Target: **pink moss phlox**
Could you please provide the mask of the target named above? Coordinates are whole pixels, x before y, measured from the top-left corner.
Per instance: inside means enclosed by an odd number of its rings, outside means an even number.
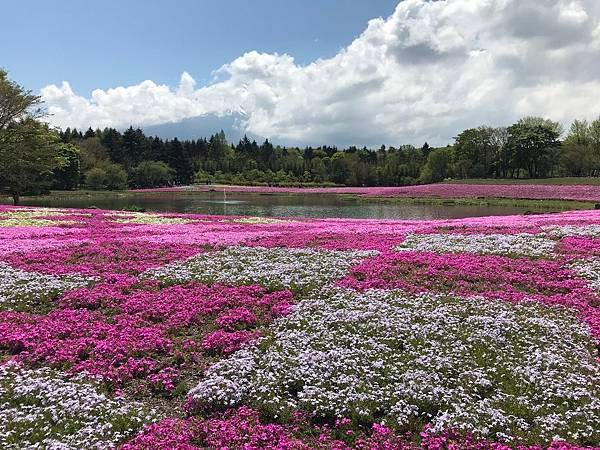
[[[0,348],[14,355],[15,359],[31,363],[44,363],[55,367],[68,368],[74,372],[86,372],[120,384],[141,376],[147,376],[150,383],[169,390],[174,389],[178,368],[164,367],[164,358],[195,359],[197,354],[207,351],[222,354],[232,353],[260,335],[254,327],[268,324],[276,317],[288,311],[294,299],[290,291],[268,293],[260,286],[231,287],[215,285],[211,287],[198,283],[169,287],[159,290],[155,281],[141,281],[125,275],[113,275],[91,287],[77,289],[64,295],[60,302],[62,308],[41,316],[22,313],[0,312]],[[179,332],[184,336],[191,331],[196,334],[195,339],[178,339]],[[104,309],[112,314],[107,316]]]
[[[12,266],[26,270],[58,275],[77,273],[88,276],[97,276],[122,273],[131,274],[137,274],[149,268],[158,267],[173,261],[187,258],[199,252],[199,248],[192,245],[166,245],[154,243],[145,243],[141,245],[138,241],[124,240],[96,240],[95,242],[64,246],[46,250],[14,253],[7,259]]]
[[[561,239],[556,249],[556,252],[578,258],[587,257],[595,257],[600,256],[600,239],[581,236],[570,236]]]
[[[243,306],[238,308],[234,308],[227,311],[218,316],[215,322],[224,329],[233,330],[240,326],[245,327],[254,325],[257,321],[256,315]]]
[[[200,448],[193,443],[197,432],[198,423],[194,420],[174,419],[167,419],[155,424],[147,425],[142,433],[138,434],[135,438],[121,447],[122,450],[196,450]]]
[[[229,354],[234,352],[242,347],[249,342],[257,339],[260,335],[260,331],[250,331],[246,330],[232,331],[228,331],[220,329],[211,333],[203,338],[202,345],[205,350],[222,354]]]
[[[273,247],[304,248],[319,248],[329,250],[375,250],[384,251],[389,250],[401,244],[404,240],[404,236],[392,234],[357,234],[353,232],[320,233],[316,234],[311,231],[307,232],[298,232],[281,234],[276,236],[263,238],[257,240],[249,243],[250,246]]]
[[[226,411],[214,417],[203,419],[196,417],[185,419],[168,418],[159,423],[146,426],[144,430],[123,446],[123,450],[156,450],[179,449],[187,450],[209,448],[226,450],[307,450],[311,449],[326,450],[479,450],[594,450],[590,448],[576,447],[562,441],[552,442],[549,446],[535,445],[525,445],[509,446],[505,444],[476,439],[471,435],[448,430],[442,433],[432,433],[430,428],[426,425],[418,437],[418,444],[411,434],[398,435],[385,426],[374,424],[368,434],[350,429],[350,421],[338,420],[333,427],[312,425],[308,419],[302,416],[294,417],[290,424],[284,425],[262,421],[258,412],[246,407],[241,407],[237,409]]]
[[[14,355],[16,360],[32,363],[43,362],[52,366],[62,368],[69,368],[74,372],[84,372],[116,382],[126,381],[148,373],[157,365],[150,355],[168,353],[172,348],[172,342],[162,329],[145,325],[134,317],[117,317],[113,323],[109,323],[98,313],[85,310],[56,310],[44,316],[5,312],[0,313],[0,349],[5,349]]]
[[[226,413],[220,418],[202,420],[193,418],[185,420],[167,419],[163,422],[146,427],[143,432],[121,448],[125,450],[153,450],[182,449],[182,450],[208,448],[220,449],[269,450],[308,450],[312,448],[293,437],[285,426],[274,424],[261,424],[258,413],[248,408],[243,407]]]

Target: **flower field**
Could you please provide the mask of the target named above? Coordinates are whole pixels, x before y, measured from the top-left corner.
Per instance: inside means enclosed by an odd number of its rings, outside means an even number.
[[[111,211],[0,207],[0,449],[260,449],[415,450],[419,449],[524,450],[600,449],[600,211],[439,221],[311,220],[121,212]]]

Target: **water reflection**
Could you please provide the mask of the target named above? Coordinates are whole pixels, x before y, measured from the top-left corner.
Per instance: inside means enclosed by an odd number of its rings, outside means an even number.
[[[321,195],[309,194],[305,195],[238,193],[228,193],[225,197],[222,192],[163,192],[159,193],[129,193],[85,196],[79,195],[60,197],[44,197],[37,199],[23,199],[23,205],[84,208],[92,206],[104,209],[120,210],[134,205],[152,211],[191,213],[222,215],[238,215],[323,218],[330,217],[353,218],[400,219],[444,219],[496,215],[523,214],[528,208],[503,206],[420,205],[410,205],[387,203],[359,203],[333,195]]]

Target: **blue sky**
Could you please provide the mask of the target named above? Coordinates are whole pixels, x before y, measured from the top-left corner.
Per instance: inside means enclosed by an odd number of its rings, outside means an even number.
[[[49,111],[48,122],[58,127],[89,128],[167,125],[213,118],[235,120],[236,130],[282,143],[372,146],[411,144],[447,145],[461,130],[482,125],[507,126],[526,115],[543,116],[560,122],[567,128],[574,119],[596,119],[600,114],[600,0],[290,0],[114,0],[93,2],[81,0],[13,0],[4,2],[0,38],[0,65],[8,69],[12,78],[30,89],[39,90]],[[211,74],[223,66],[216,81]]]
[[[0,40],[12,43],[0,50],[0,65],[9,70],[12,77],[30,89],[38,90],[49,84],[68,80],[75,91],[86,96],[93,89],[135,84],[147,79],[170,85],[177,85],[182,71],[188,71],[200,85],[210,81],[212,71],[250,50],[271,53],[287,53],[293,55],[299,64],[306,64],[320,57],[331,57],[363,31],[369,19],[381,16],[386,17],[392,13],[397,2],[393,0],[156,0],[104,0],[100,2],[74,1],[19,0],[3,2],[3,16],[12,18],[0,26]]]

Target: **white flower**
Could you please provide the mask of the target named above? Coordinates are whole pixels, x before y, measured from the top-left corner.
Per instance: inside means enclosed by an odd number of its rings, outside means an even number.
[[[145,423],[157,420],[157,415],[139,403],[129,402],[122,398],[111,398],[101,392],[99,385],[80,376],[69,378],[64,374],[48,369],[26,369],[13,362],[0,366],[0,448],[10,450],[42,448],[47,449],[108,449],[113,448],[130,436]]]
[[[568,225],[560,226],[556,225],[541,227],[546,232],[551,236],[562,238],[562,237],[575,236],[584,236],[593,237],[600,236],[600,225],[593,224],[589,225]]]
[[[452,234],[409,234],[401,245],[394,249],[399,251],[408,250],[425,251],[439,253],[468,253],[510,255],[543,256],[552,253],[556,242],[541,236],[523,233],[514,235],[502,234],[474,234],[470,235]]]
[[[25,271],[13,268],[4,262],[0,262],[0,310],[29,310],[43,305],[50,300],[60,294],[69,290],[84,286],[93,280],[75,275],[60,277]]]
[[[470,431],[481,438],[499,439],[506,434],[538,442],[549,440],[554,435],[577,435],[590,441],[600,440],[600,371],[595,359],[595,349],[587,327],[565,308],[552,308],[536,303],[514,303],[473,298],[468,299],[428,294],[413,296],[397,291],[368,291],[364,293],[335,289],[301,301],[289,316],[277,321],[266,336],[252,347],[241,350],[210,368],[205,377],[191,392],[195,399],[209,406],[229,406],[242,403],[266,411],[289,412],[299,407],[323,417],[360,417],[367,421],[384,420],[402,427],[410,424],[430,422],[436,431],[454,428]]]
[[[312,289],[319,288],[346,275],[348,269],[362,258],[373,256],[378,252],[370,251],[333,251],[313,249],[298,249],[251,247],[231,247],[221,251],[200,254],[181,262],[173,263],[161,268],[148,270],[144,275],[170,283],[183,283],[194,280],[206,283],[251,284],[258,284],[271,289],[280,289],[287,288],[297,291],[307,292]]]

